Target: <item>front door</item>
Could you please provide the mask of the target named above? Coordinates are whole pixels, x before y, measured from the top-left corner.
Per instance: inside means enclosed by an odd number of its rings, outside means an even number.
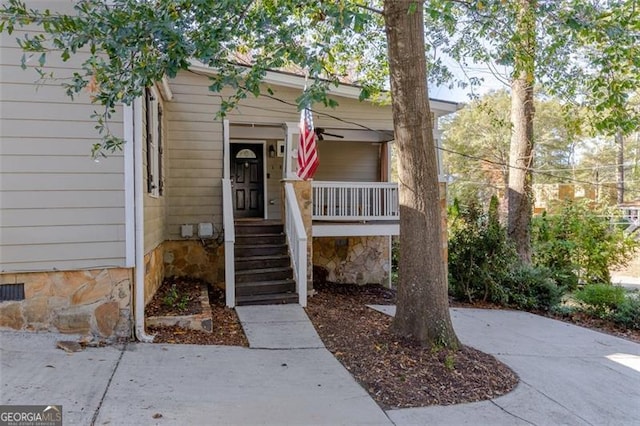
[[[233,191],[234,217],[239,218],[264,218],[264,208],[263,151],[263,145],[259,144],[254,144],[240,143],[242,144],[231,144],[231,175]]]

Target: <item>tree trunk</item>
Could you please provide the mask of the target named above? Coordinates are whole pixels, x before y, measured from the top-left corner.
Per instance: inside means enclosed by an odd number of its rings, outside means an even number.
[[[616,184],[617,192],[617,203],[620,204],[624,203],[625,182],[624,167],[624,137],[622,132],[618,131],[615,136],[617,147],[617,175]]]
[[[457,349],[459,342],[452,326],[449,312],[447,275],[442,243],[440,200],[435,149],[428,102],[422,2],[409,2],[393,0],[385,0],[383,11],[387,36],[395,139],[397,149],[400,198],[400,244],[403,250],[399,260],[399,277],[396,314],[392,327],[395,332],[428,346],[437,345]]]
[[[508,205],[508,236],[514,243],[519,256],[524,263],[531,263],[531,254],[530,225],[532,213],[532,174],[530,169],[533,165],[533,123],[534,111],[533,96],[535,53],[535,0],[519,0],[517,6],[516,34],[514,36],[514,75],[511,86],[512,90],[511,118],[512,134],[510,149],[510,167],[507,193]]]

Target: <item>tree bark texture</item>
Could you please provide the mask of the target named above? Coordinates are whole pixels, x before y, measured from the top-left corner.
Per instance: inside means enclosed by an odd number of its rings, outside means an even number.
[[[385,0],[383,11],[387,36],[395,141],[397,147],[400,200],[400,244],[403,250],[399,260],[399,275],[397,311],[392,326],[394,332],[413,339],[426,346],[443,346],[458,349],[459,342],[452,326],[449,312],[446,264],[442,247],[441,220],[437,166],[428,99],[422,2]]]
[[[514,56],[514,75],[511,86],[512,92],[511,117],[512,131],[509,162],[510,166],[507,194],[508,214],[508,236],[514,243],[519,256],[523,262],[530,263],[532,254],[530,234],[530,226],[532,214],[532,171],[534,156],[533,123],[534,113],[533,93],[535,56],[535,14],[536,0],[517,0],[516,31],[513,42]]]
[[[617,177],[616,181],[617,195],[617,203],[620,204],[624,203],[625,184],[624,161],[624,136],[622,132],[618,131],[615,136],[616,143],[617,147]]]

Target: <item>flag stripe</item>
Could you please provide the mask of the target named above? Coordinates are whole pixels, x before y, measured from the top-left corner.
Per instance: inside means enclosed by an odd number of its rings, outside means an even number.
[[[301,179],[306,180],[312,178],[319,164],[319,162],[316,141],[316,137],[313,126],[311,111],[307,107],[301,112],[300,131],[300,136],[298,150],[298,169],[297,174]]]

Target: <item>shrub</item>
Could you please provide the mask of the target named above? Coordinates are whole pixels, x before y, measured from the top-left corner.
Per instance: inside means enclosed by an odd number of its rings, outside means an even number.
[[[391,271],[391,276],[392,286],[397,287],[398,279],[398,267],[399,263],[400,249],[399,238],[394,238],[392,241],[392,245],[391,258],[392,262]]]
[[[574,293],[574,298],[587,306],[600,316],[604,316],[609,312],[617,309],[625,300],[625,289],[621,287],[603,284],[591,284],[586,286]]]
[[[636,297],[631,296],[627,297],[617,306],[616,310],[612,313],[611,318],[616,323],[629,329],[635,329],[640,330],[640,298],[636,296]]]
[[[483,212],[475,201],[466,206],[461,206],[456,199],[449,211],[449,244],[448,248],[449,270],[449,286],[450,294],[456,299],[472,302],[480,300],[501,303],[505,300],[502,282],[508,273],[518,261],[517,255],[511,243],[507,241],[506,232],[499,222],[498,217],[497,199],[494,197],[487,213]]]
[[[532,240],[534,251],[534,263],[552,269],[555,278],[561,285],[573,290],[580,283],[589,284],[593,283],[610,284],[610,270],[614,266],[625,266],[640,243],[625,234],[620,228],[610,225],[614,216],[612,211],[605,209],[592,209],[585,203],[569,202],[563,204],[558,215],[545,214],[532,220]]]
[[[538,267],[521,264],[512,271],[504,281],[503,286],[506,297],[506,305],[520,309],[527,310],[542,310],[547,311],[560,303],[565,291],[563,287],[559,286],[554,278],[551,270],[543,267]]]

